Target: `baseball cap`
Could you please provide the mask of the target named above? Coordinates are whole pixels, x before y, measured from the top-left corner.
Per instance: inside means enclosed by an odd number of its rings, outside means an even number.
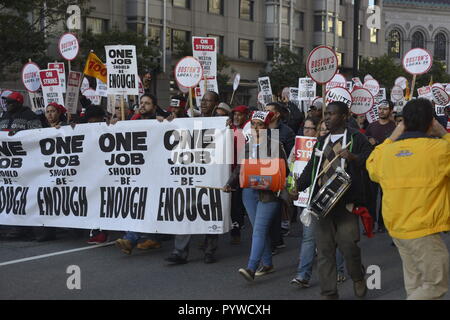
[[[5,97],[2,97],[2,99],[8,100],[12,100],[18,102],[18,103],[23,104],[24,100],[23,95],[18,92],[12,92],[12,93]]]
[[[231,109],[230,106],[223,102],[221,102],[217,107],[217,109],[221,109],[226,111],[228,114],[231,113]]]
[[[243,105],[239,105],[241,106],[237,106],[232,109],[232,112],[234,112],[249,113],[250,111],[250,110],[247,106]]]

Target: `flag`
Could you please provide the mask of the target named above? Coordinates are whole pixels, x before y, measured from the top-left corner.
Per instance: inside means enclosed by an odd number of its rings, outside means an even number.
[[[107,83],[107,69],[105,64],[103,64],[101,60],[92,52],[90,53],[89,53],[83,73],[86,75],[94,77],[100,80],[105,83]]]

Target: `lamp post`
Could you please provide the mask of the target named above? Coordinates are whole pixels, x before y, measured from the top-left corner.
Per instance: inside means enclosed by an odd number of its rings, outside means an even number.
[[[360,0],[354,0],[354,17],[353,48],[353,76],[357,78],[358,72],[359,48],[359,41],[358,37],[359,33],[359,18]]]

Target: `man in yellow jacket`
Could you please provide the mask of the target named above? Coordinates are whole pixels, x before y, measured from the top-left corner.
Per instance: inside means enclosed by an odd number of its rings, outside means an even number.
[[[450,135],[433,117],[433,105],[426,99],[417,99],[409,102],[403,109],[403,120],[388,139],[373,151],[366,163],[370,178],[381,185],[383,192],[383,216],[386,227],[399,251],[403,263],[404,281],[408,299],[437,299],[445,295],[448,290],[449,266],[449,252],[439,232],[450,230]]]

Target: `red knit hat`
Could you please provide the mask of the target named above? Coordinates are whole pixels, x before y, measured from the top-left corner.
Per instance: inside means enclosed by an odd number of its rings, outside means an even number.
[[[63,106],[59,104],[55,103],[57,102],[53,102],[51,103],[50,103],[46,106],[49,107],[47,106],[52,106],[58,110],[61,114],[65,114],[67,111],[67,109]]]
[[[21,104],[23,104],[24,100],[23,95],[18,92],[13,92],[6,97],[1,97],[4,99],[9,100],[13,100],[19,102]]]
[[[232,112],[238,112],[245,113],[249,113],[250,111],[248,107],[244,105],[239,105],[241,106],[237,106],[232,109]]]

